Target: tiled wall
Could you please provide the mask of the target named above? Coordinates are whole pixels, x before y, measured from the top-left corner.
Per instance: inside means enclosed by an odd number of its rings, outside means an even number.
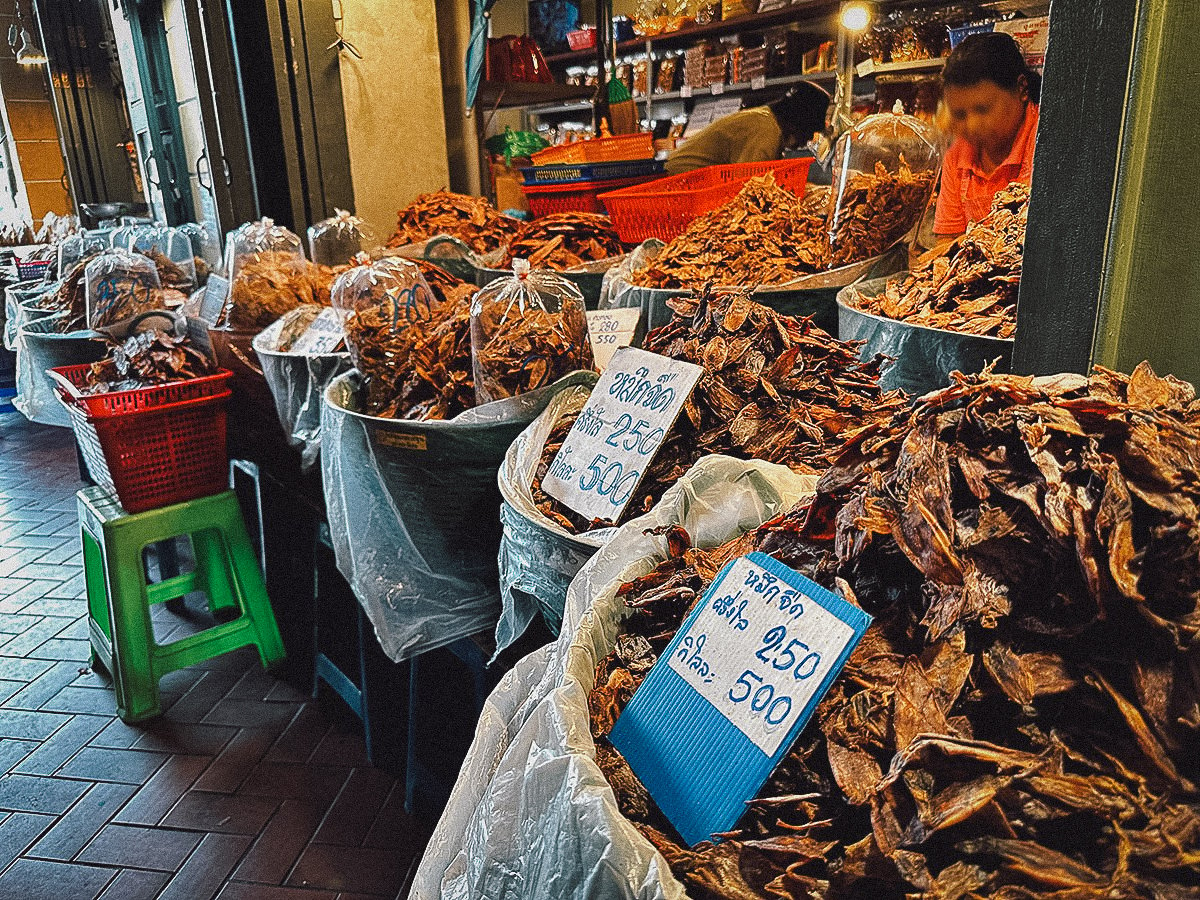
[[[13,20],[15,6],[12,0],[0,0],[0,86],[32,216],[36,226],[48,210],[61,215],[75,212],[71,198],[64,186],[64,165],[49,94],[47,67],[43,66],[30,67],[18,65],[7,43],[8,29]],[[24,8],[26,25],[33,31],[30,8]]]

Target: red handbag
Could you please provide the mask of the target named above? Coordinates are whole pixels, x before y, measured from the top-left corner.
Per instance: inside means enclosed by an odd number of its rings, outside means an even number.
[[[508,35],[489,39],[486,58],[485,77],[488,82],[524,82],[551,83],[554,79],[536,42],[528,35]]]

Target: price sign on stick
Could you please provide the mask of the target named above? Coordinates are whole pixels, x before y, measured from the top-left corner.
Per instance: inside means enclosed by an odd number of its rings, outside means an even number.
[[[620,348],[631,345],[640,321],[641,310],[637,308],[619,308],[608,310],[595,310],[587,312],[588,329],[597,368],[602,372],[606,369],[614,353]]]
[[[729,562],[698,602],[622,713],[609,737],[690,846],[731,829],[806,725],[814,709],[832,685],[872,619],[866,612],[760,552]]]
[[[625,346],[616,351],[543,479],[543,490],[586,518],[615,520],[621,515],[702,373],[702,367]]]

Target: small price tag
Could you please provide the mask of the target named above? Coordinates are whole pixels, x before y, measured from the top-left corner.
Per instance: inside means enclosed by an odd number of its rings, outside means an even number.
[[[618,348],[543,479],[543,490],[586,518],[615,520],[621,515],[702,373],[702,367],[630,347]]]
[[[684,84],[680,89],[680,97],[684,99],[691,98],[693,95],[694,90],[692,86]]]
[[[299,355],[321,355],[335,352],[345,339],[345,335],[338,311],[332,308],[324,308],[293,345],[290,352]]]
[[[723,94],[725,90],[725,84],[718,82],[711,85],[711,94],[715,96]]]
[[[760,75],[751,79],[751,89],[755,91],[761,90],[766,87],[766,75]]]
[[[207,281],[198,312],[199,317],[213,326],[217,325],[229,293],[230,284],[228,280],[212,273]]]
[[[728,563],[696,605],[620,716],[609,737],[688,844],[693,845],[732,828],[798,736],[871,622],[869,614],[764,554],[754,553]]]
[[[641,318],[641,310],[637,308],[620,308],[620,309],[587,311],[587,316],[589,335],[597,368],[602,372],[606,369],[614,353],[621,347],[629,346],[632,342]]]
[[[860,77],[865,77],[871,74],[875,71],[875,64],[872,59],[868,59],[856,65],[856,74]]]

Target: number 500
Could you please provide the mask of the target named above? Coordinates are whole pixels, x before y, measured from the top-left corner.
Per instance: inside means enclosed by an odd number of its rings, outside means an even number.
[[[762,713],[766,722],[770,725],[777,725],[786,720],[791,710],[792,700],[787,696],[775,697],[774,686],[763,683],[763,679],[750,670],[745,670],[739,677],[729,692],[729,699],[734,703],[741,703],[749,699],[751,708],[754,712]],[[757,689],[752,682],[758,683]]]

